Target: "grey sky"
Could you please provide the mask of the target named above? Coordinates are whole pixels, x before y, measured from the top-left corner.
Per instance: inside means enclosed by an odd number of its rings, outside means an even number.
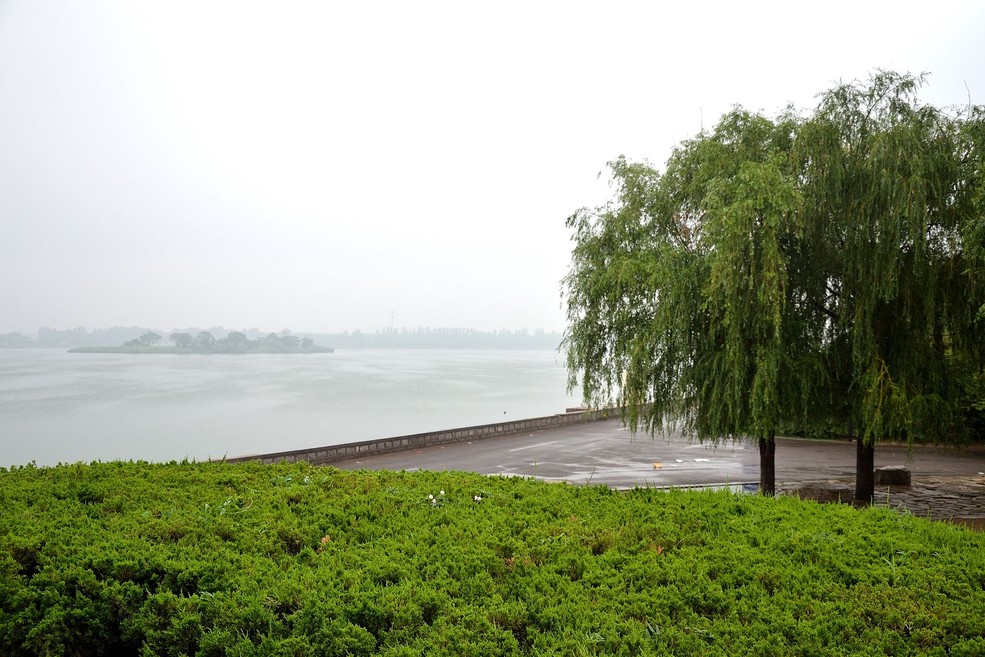
[[[562,329],[558,283],[567,270],[570,245],[564,221],[577,207],[599,204],[609,192],[597,175],[618,154],[662,164],[675,143],[711,126],[733,104],[772,113],[791,102],[804,109],[837,80],[864,78],[877,68],[933,73],[922,97],[940,104],[985,103],[985,2],[676,3],[636,2],[184,2],[4,0],[0,2],[0,331],[138,324],[163,328],[216,325],[321,331],[390,326],[441,326]]]

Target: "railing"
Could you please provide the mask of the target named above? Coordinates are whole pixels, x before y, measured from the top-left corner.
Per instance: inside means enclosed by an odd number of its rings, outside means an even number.
[[[548,429],[590,421],[602,420],[613,416],[613,411],[596,411],[576,410],[571,412],[549,416],[401,436],[351,443],[324,446],[314,448],[227,458],[225,462],[259,461],[266,464],[272,463],[305,461],[315,464],[328,464],[357,457],[401,451],[516,434],[536,430]]]

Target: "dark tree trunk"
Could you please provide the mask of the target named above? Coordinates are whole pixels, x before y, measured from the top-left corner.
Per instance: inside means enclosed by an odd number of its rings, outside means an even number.
[[[775,434],[771,432],[767,439],[760,438],[758,442],[760,458],[760,493],[765,496],[775,496]]]
[[[871,505],[874,495],[874,444],[866,444],[860,435],[856,442],[856,476],[855,505]]]

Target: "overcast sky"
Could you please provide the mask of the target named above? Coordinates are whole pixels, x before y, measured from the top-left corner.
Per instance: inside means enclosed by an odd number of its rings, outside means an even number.
[[[564,329],[559,290],[571,253],[565,218],[579,207],[598,205],[609,193],[598,173],[619,154],[662,165],[676,143],[712,126],[733,104],[773,114],[789,103],[808,110],[819,92],[842,80],[864,79],[877,68],[932,73],[922,97],[937,104],[985,103],[985,2],[771,2],[648,2],[277,2],[0,0],[0,332],[139,324],[163,329],[190,326],[325,331],[403,326]]]

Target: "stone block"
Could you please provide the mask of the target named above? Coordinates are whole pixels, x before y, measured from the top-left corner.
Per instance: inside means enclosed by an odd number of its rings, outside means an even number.
[[[805,483],[786,490],[786,494],[800,497],[802,499],[816,501],[822,503],[852,503],[854,496],[854,490],[852,487],[836,483],[820,482],[813,483]]]
[[[911,472],[909,468],[899,465],[892,465],[890,466],[883,466],[875,469],[874,474],[875,484],[889,486],[911,486]]]

